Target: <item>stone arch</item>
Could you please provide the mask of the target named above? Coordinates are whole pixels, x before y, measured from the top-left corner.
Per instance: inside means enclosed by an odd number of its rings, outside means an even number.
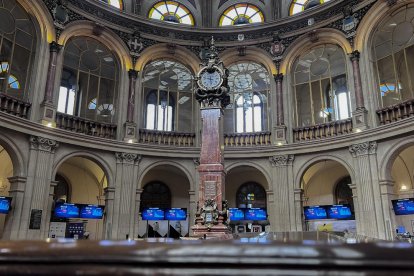
[[[105,174],[107,178],[108,183],[108,187],[113,187],[114,183],[114,176],[109,164],[102,158],[98,155],[90,152],[77,151],[77,152],[70,153],[61,158],[60,160],[56,161],[53,167],[52,175],[52,179],[54,179],[60,166],[65,162],[71,158],[74,157],[82,157],[88,159],[93,162],[97,164],[103,171]]]
[[[0,133],[0,146],[2,146],[6,151],[10,157],[13,167],[13,172],[14,176],[27,176],[27,172],[25,164],[26,163],[24,158],[22,157],[24,156],[21,150],[20,151],[20,147],[15,144],[12,139],[11,139],[5,135]]]
[[[270,170],[267,168],[265,168],[262,166],[253,162],[245,161],[241,162],[236,162],[226,167],[226,172],[228,172],[238,167],[246,166],[254,168],[258,170],[265,178],[267,183],[267,187],[263,187],[268,190],[272,190],[271,179],[271,178],[268,172]]]
[[[294,184],[296,189],[301,189],[303,188],[301,182],[303,181],[301,181],[307,170],[315,164],[321,161],[333,161],[337,162],[345,168],[348,172],[351,178],[353,184],[354,182],[355,184],[355,174],[354,170],[350,164],[344,160],[336,156],[332,155],[322,155],[324,156],[319,156],[312,158],[303,164],[299,169],[297,175],[296,173]]]
[[[76,21],[67,25],[67,26],[60,36],[58,43],[61,45],[66,45],[70,38],[77,36],[84,36],[93,38],[102,43],[109,49],[114,52],[118,59],[120,63],[120,71],[124,70],[128,70],[133,68],[133,63],[127,45],[122,41],[120,37],[116,35],[113,31],[107,28],[98,26],[90,21]]]
[[[380,164],[379,165],[380,170],[379,172],[380,180],[392,180],[391,171],[392,171],[392,167],[396,159],[402,151],[412,146],[414,146],[414,137],[410,137],[399,142],[390,147],[384,155]]]
[[[190,186],[190,190],[193,191],[195,190],[195,185],[194,180],[191,174],[187,168],[181,164],[177,162],[173,161],[159,161],[152,163],[143,169],[142,173],[140,173],[140,176],[138,180],[138,188],[141,189],[143,188],[142,182],[147,173],[153,169],[159,166],[168,165],[166,166],[171,166],[183,172],[189,182]]]
[[[260,64],[264,66],[267,70],[270,75],[277,74],[277,70],[276,66],[271,57],[267,52],[262,49],[255,47],[246,47],[246,55],[242,57],[239,56],[237,51],[234,48],[226,50],[220,55],[222,60],[226,67],[228,67],[235,63],[239,63],[244,61],[255,62]]]
[[[191,69],[192,73],[195,75],[199,68],[200,60],[196,55],[187,49],[181,46],[176,46],[173,55],[168,48],[168,44],[158,44],[145,49],[142,53],[136,64],[135,70],[139,71],[143,71],[146,65],[153,61],[158,60],[166,59],[175,61],[180,63]]]
[[[344,34],[338,30],[329,28],[315,30],[314,31],[318,38],[317,42],[312,42],[309,34],[305,34],[300,37],[292,44],[288,47],[285,51],[284,57],[280,67],[280,73],[286,74],[290,74],[293,65],[296,59],[303,53],[310,49],[323,44],[335,44],[340,46],[346,54],[350,54],[352,52],[352,48],[349,42],[346,38]]]

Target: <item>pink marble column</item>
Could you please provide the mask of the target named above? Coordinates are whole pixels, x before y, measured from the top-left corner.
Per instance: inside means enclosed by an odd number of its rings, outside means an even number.
[[[131,122],[130,123],[134,122],[133,116],[134,118],[135,104],[135,91],[136,81],[138,74],[139,73],[135,70],[129,70],[129,94],[128,99],[127,118],[127,122]]]
[[[50,53],[49,66],[47,75],[46,90],[45,88],[44,102],[49,103],[53,103],[53,93],[56,74],[57,57],[59,52],[62,47],[62,46],[58,44],[58,43],[54,41],[50,43]]]
[[[280,73],[275,75],[274,76],[276,84],[276,97],[277,107],[276,124],[277,126],[281,126],[284,125],[284,119],[283,100],[283,76],[284,78],[283,74]]]
[[[360,61],[360,52],[356,50],[356,51],[352,52],[350,56],[350,57],[352,64],[353,71],[354,83],[356,102],[356,110],[358,110],[365,109],[364,98],[362,87],[361,75],[360,70],[359,59]]]

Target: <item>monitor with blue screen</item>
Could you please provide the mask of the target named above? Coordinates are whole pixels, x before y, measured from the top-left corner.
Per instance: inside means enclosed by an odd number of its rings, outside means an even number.
[[[187,209],[185,208],[172,208],[170,209],[166,209],[165,212],[165,219],[168,220],[186,220],[187,216]]]
[[[251,208],[245,210],[245,220],[257,220],[255,221],[263,220],[267,220],[267,214],[265,209],[261,208]]]
[[[329,205],[331,206],[327,206],[328,214],[328,218],[333,219],[352,219],[353,217],[350,206],[348,205]]]
[[[230,221],[241,221],[245,219],[245,213],[244,209],[236,208],[229,208],[229,217]]]
[[[102,219],[103,217],[104,210],[104,206],[98,205],[86,204],[81,206],[80,214],[80,218],[89,219]]]
[[[142,220],[164,220],[164,210],[159,208],[146,208],[141,212]]]
[[[0,214],[8,214],[9,210],[10,212],[11,202],[12,198],[10,197],[6,197],[0,196]]]
[[[392,200],[392,203],[395,215],[409,215],[414,214],[414,198],[405,198],[407,199],[402,199]]]
[[[54,212],[55,217],[62,218],[79,218],[80,214],[80,210],[79,205],[71,203],[57,203],[55,207]]]
[[[327,214],[325,206],[306,206],[305,205],[304,210],[305,219],[308,220],[327,219]]]

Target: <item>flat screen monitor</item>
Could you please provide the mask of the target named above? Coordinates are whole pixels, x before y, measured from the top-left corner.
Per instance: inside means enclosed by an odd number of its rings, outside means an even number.
[[[328,218],[331,219],[352,219],[353,217],[350,206],[345,204],[343,205],[333,205],[327,206],[328,214]]]
[[[80,218],[89,219],[101,219],[103,218],[104,210],[104,206],[100,205],[84,204],[85,205],[81,205],[80,214]]]
[[[55,217],[62,218],[79,218],[80,214],[80,209],[79,205],[71,203],[57,203],[55,207],[54,212]]]
[[[327,219],[327,214],[325,206],[305,206],[304,209],[305,220],[310,220]]]
[[[258,221],[263,220],[267,220],[267,214],[265,209],[261,208],[250,208],[245,210],[245,220],[254,220]]]
[[[11,202],[12,198],[10,197],[6,197],[0,196],[0,214],[8,214],[9,210],[10,212]]]
[[[165,219],[168,220],[186,220],[187,216],[187,209],[185,208],[171,208],[165,210]]]
[[[236,208],[229,208],[229,217],[230,221],[240,221],[245,220],[245,211],[244,209]]]
[[[407,199],[402,199],[392,200],[392,203],[395,215],[407,215],[414,214],[414,198],[405,198]]]
[[[142,220],[164,220],[164,210],[159,208],[146,208],[141,212]]]

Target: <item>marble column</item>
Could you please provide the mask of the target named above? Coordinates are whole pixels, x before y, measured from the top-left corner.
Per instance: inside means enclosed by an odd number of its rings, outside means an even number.
[[[352,63],[355,97],[356,107],[353,113],[353,128],[356,130],[363,130],[367,128],[367,111],[365,107],[361,76],[359,60],[360,60],[360,51],[355,51],[350,54],[350,59]]]
[[[112,239],[113,237],[112,232],[112,228],[114,217],[114,206],[115,192],[115,188],[113,187],[108,187],[104,189],[105,205],[105,211],[104,224],[103,235],[104,239]]]
[[[286,128],[284,120],[283,96],[283,81],[284,75],[280,73],[275,75],[274,76],[276,87],[276,125],[274,128],[274,139],[275,143],[279,145],[282,144],[286,144]]]
[[[138,167],[141,159],[141,155],[130,153],[116,153],[117,164],[116,165],[115,193],[114,206],[114,215],[112,229],[113,238],[118,239],[124,239],[127,237],[132,238],[135,231],[135,222],[138,218],[134,217],[136,213],[136,194],[138,174]]]
[[[135,109],[136,87],[136,82],[138,74],[139,73],[135,70],[129,70],[128,74],[129,76],[129,93],[128,97],[127,116],[127,120],[125,124],[125,127],[124,140],[132,142],[137,142],[136,133],[137,126],[135,120],[134,122]]]
[[[294,208],[294,192],[293,181],[289,177],[289,170],[292,166],[294,159],[294,155],[280,155],[268,158],[272,166],[273,189],[274,197],[277,199],[274,204],[275,208],[274,215],[276,216],[272,219],[276,222],[272,227],[273,230],[278,232],[291,231],[292,227],[295,223],[296,212]]]
[[[393,240],[394,238],[394,229],[396,225],[395,224],[393,220],[394,216],[391,203],[391,200],[394,199],[394,188],[395,182],[391,180],[382,180],[379,182],[381,194],[381,198],[383,210],[385,225],[385,238],[389,240]]]

